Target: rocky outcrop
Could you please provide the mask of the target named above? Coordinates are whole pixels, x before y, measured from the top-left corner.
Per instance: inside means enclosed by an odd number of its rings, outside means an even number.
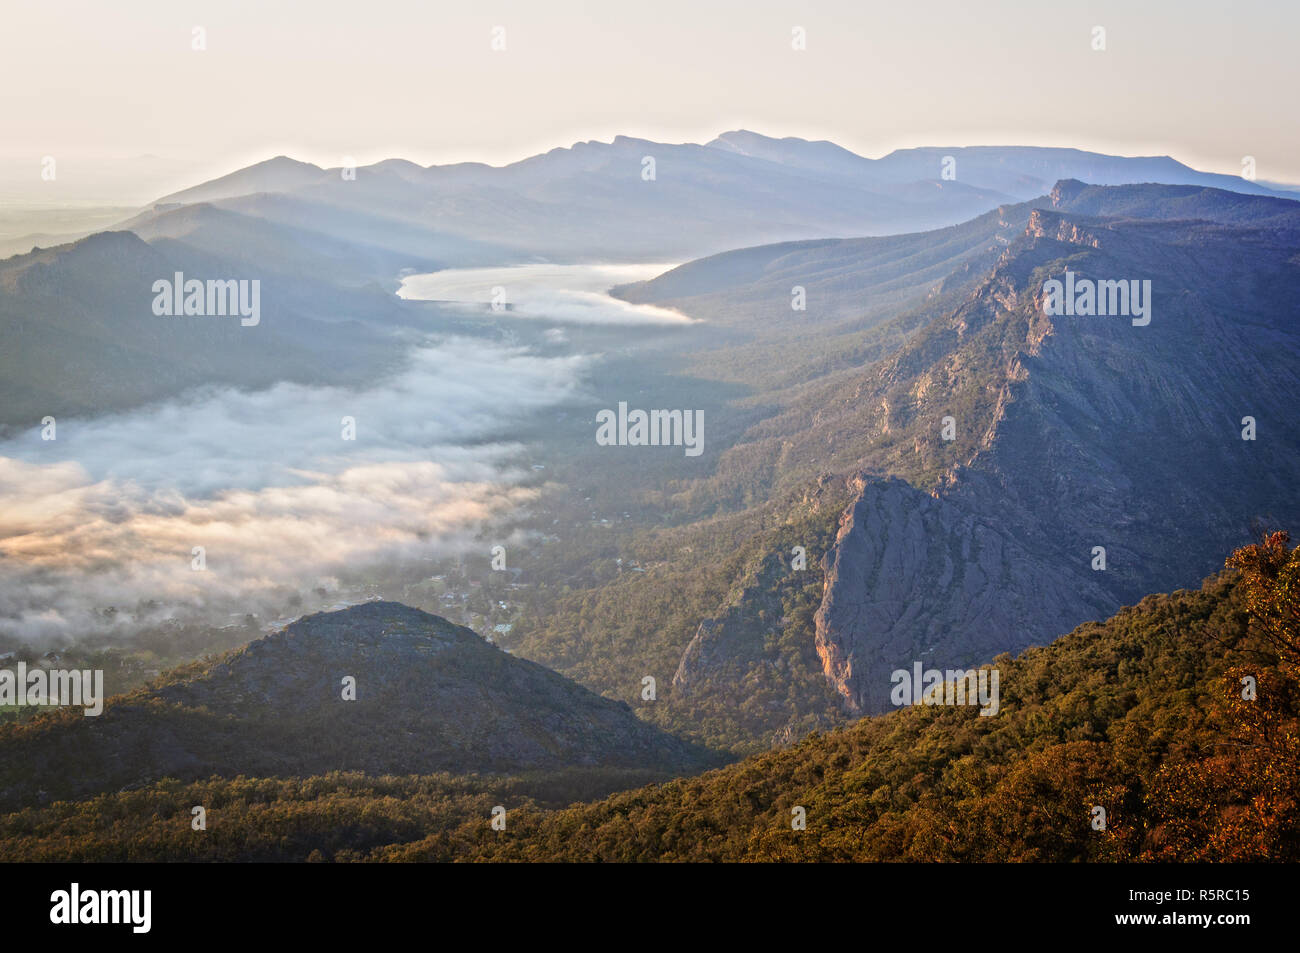
[[[968,507],[964,498],[930,495],[900,480],[863,478],[858,497],[844,515],[834,548],[826,557],[824,599],[816,617],[816,643],[826,677],[854,713],[877,713],[889,708],[890,674],[921,661],[926,668],[952,669],[976,666],[1003,652],[1047,642],[1085,620],[1102,614],[1113,598],[1087,576],[1087,562],[1054,551],[1033,551],[1007,527],[1015,525],[993,512],[980,513]]]
[[[1010,247],[983,286],[950,316],[929,327],[857,395],[865,416],[881,405],[890,407],[895,456],[864,459],[876,472],[929,477],[903,480],[864,477],[826,562],[826,585],[815,638],[827,677],[853,712],[878,712],[888,707],[889,674],[919,661],[936,668],[962,667],[1051,639],[1087,619],[1104,617],[1148,592],[1192,586],[1221,566],[1222,554],[1248,540],[1255,519],[1285,527],[1300,524],[1300,426],[1292,410],[1300,400],[1300,259],[1296,255],[1296,209],[1287,221],[1270,200],[1259,200],[1278,228],[1235,227],[1242,202],[1210,195],[1206,221],[1100,220],[1069,211],[1072,201],[1138,212],[1158,203],[1162,187],[1129,187],[1122,195],[1064,182],[1051,197],[1059,209],[1034,211],[1024,236]],[[1068,268],[1082,279],[1151,281],[1151,323],[1135,327],[1128,315],[1047,316],[1042,313],[1042,282]],[[938,421],[951,413],[959,438],[944,445]],[[946,461],[947,470],[935,479],[913,461]],[[1254,440],[1242,439],[1247,416],[1259,428]],[[1093,568],[1094,547],[1105,548],[1105,569]],[[1194,217],[1199,205],[1178,206]]]

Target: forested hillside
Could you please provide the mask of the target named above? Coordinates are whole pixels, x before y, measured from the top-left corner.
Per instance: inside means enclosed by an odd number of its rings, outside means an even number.
[[[0,725],[0,807],[10,808],[139,787],[167,778],[194,780],[215,776],[310,776],[329,772],[498,774],[597,768],[647,772],[665,777],[698,770],[721,761],[637,719],[626,705],[603,698],[536,664],[507,654],[465,628],[403,605],[379,601],[307,617],[235,651],[166,673],[147,687],[108,700],[102,715],[85,717],[77,707],[44,712],[19,724]]]
[[[1087,624],[1049,646],[991,662],[1001,673],[1001,711],[983,718],[974,707],[908,707],[698,776],[615,794],[600,802],[557,807],[587,789],[618,786],[618,772],[571,772],[509,780],[441,777],[377,778],[337,774],[313,779],[168,782],[137,790],[22,811],[0,819],[0,858],[18,859],[585,860],[898,860],[945,861],[1296,860],[1300,856],[1300,552],[1279,532],[1233,554],[1228,569],[1197,590],[1151,596],[1102,623]],[[197,804],[208,809],[207,830],[192,830],[191,810]],[[497,807],[507,811],[504,831],[490,826]],[[803,808],[807,829],[794,829],[795,808]]]

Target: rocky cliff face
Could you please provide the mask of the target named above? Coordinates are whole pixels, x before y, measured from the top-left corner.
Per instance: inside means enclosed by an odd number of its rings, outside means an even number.
[[[1288,219],[1269,202],[1270,227],[1257,228],[1226,221],[1157,221],[1092,217],[1061,209],[1039,209],[984,283],[954,314],[924,332],[862,388],[858,403],[882,431],[904,432],[914,459],[948,463],[930,494],[906,482],[864,477],[827,560],[825,592],[817,618],[816,641],[827,677],[854,712],[876,712],[888,707],[889,672],[921,660],[929,668],[958,668],[1053,638],[1085,619],[1103,617],[1147,592],[1193,585],[1216,569],[1223,553],[1246,539],[1256,518],[1293,526],[1300,517],[1300,427],[1292,411],[1300,399],[1300,273],[1294,202]],[[1149,279],[1152,290],[1150,325],[1133,326],[1130,316],[1045,316],[1042,283],[1068,269],[1082,280]],[[1125,197],[1095,198],[1096,189],[1065,183],[1053,200],[1061,207],[1086,198],[1093,206],[1117,205],[1131,214],[1158,204],[1160,187],[1129,188]],[[867,472],[907,474],[909,461],[898,449],[880,470],[866,457]],[[944,445],[942,417],[953,416],[959,437]],[[1256,440],[1242,440],[1245,417],[1255,419]],[[1235,197],[1228,215],[1209,208],[1208,218],[1241,217]],[[1093,569],[1094,547],[1105,547],[1105,569]]]
[[[910,672],[915,661],[940,669],[976,667],[999,653],[1046,641],[1086,619],[1100,616],[1112,597],[1088,576],[1086,560],[1070,560],[1044,545],[1036,550],[992,510],[977,512],[961,496],[929,495],[900,480],[863,477],[856,502],[845,512],[834,548],[826,557],[824,598],[816,617],[816,645],[827,678],[853,712],[878,712],[889,708],[890,673],[899,668]]]

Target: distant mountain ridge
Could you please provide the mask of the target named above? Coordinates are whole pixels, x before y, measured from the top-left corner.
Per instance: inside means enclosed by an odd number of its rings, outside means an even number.
[[[782,241],[912,232],[961,223],[996,206],[1042,195],[1057,180],[1075,178],[1094,184],[1193,184],[1261,195],[1288,195],[1300,188],[1197,171],[1167,156],[1121,157],[1064,148],[1005,146],[903,148],[873,160],[831,142],[766,136],[742,129],[725,132],[707,143],[662,143],[620,135],[609,142],[583,141],[500,166],[471,162],[426,166],[394,157],[353,169],[326,168],[280,155],[158,198],[131,221],[138,224],[177,205],[216,203],[265,220],[317,231],[334,239],[382,246],[395,253],[431,255],[445,266],[501,263],[536,258],[649,260],[688,259],[731,248]],[[655,159],[654,179],[644,180],[646,157]],[[5,247],[25,251],[20,238]]]
[[[591,172],[604,167],[603,155],[632,147],[699,150],[708,149],[835,178],[874,177],[878,182],[893,183],[942,179],[944,157],[956,159],[954,181],[964,181],[1024,199],[1043,193],[1056,181],[1074,177],[1097,185],[1154,183],[1167,184],[1199,184],[1259,195],[1276,194],[1270,187],[1238,176],[1200,172],[1168,156],[1123,157],[1071,148],[1019,146],[920,147],[897,149],[878,159],[867,158],[828,140],[812,141],[796,137],[775,138],[744,129],[724,132],[704,145],[662,143],[621,135],[606,143],[593,140],[560,147],[501,166],[472,162],[425,166],[397,157],[358,167],[356,171],[397,175],[412,181],[454,181],[460,184],[485,184],[494,179],[504,184],[543,181],[554,175],[557,164],[575,163]],[[259,192],[280,192],[330,183],[341,177],[341,167],[322,167],[280,155],[158,199],[156,203],[211,201]]]
[[[406,160],[390,159],[352,170],[327,169],[279,156],[159,199],[158,205],[235,202],[246,211],[266,195],[290,196],[315,208],[325,231],[337,237],[349,236],[348,216],[363,213],[474,243],[498,243],[516,256],[641,258],[690,257],[740,246],[832,236],[875,235],[932,229],[965,221],[996,206],[1041,195],[1058,179],[1078,178],[1101,184],[1160,182],[1213,186],[1253,194],[1274,194],[1266,187],[1240,178],[1198,172],[1168,157],[1127,158],[1066,149],[1026,147],[931,148],[899,150],[879,159],[864,158],[830,142],[773,138],[738,129],[704,144],[669,144],[619,135],[609,142],[580,142],[498,167],[475,163],[422,167]],[[273,221],[289,221],[271,205],[260,212]]]

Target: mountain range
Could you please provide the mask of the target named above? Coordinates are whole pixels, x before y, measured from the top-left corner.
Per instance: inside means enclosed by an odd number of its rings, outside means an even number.
[[[393,158],[354,169],[324,168],[281,155],[160,198],[118,227],[147,229],[152,218],[180,206],[215,205],[226,210],[406,258],[450,266],[500,263],[513,260],[678,260],[747,245],[797,239],[919,231],[962,222],[1001,203],[1043,195],[1057,180],[1075,178],[1102,185],[1143,183],[1192,184],[1261,195],[1286,193],[1240,177],[1199,172],[1169,157],[1118,157],[1072,149],[1006,146],[901,149],[871,160],[830,142],[772,137],[737,129],[704,144],[672,144],[620,136],[609,142],[580,142],[499,167],[476,163],[427,166]],[[31,250],[17,236],[0,244],[0,253]],[[645,169],[645,159],[654,159],[653,179]]]
[[[899,150],[873,161],[828,142],[772,138],[738,129],[705,144],[668,144],[621,136],[609,142],[581,142],[500,167],[471,163],[424,168],[404,160],[387,160],[354,170],[355,177],[281,156],[160,199],[158,205],[212,203],[285,224],[311,226],[354,241],[372,240],[449,259],[446,264],[467,264],[484,251],[517,256],[660,260],[779,240],[924,230],[961,222],[1000,203],[1040,196],[1061,178],[1077,178],[1104,185],[1149,182],[1202,185],[1261,195],[1273,194],[1268,188],[1238,177],[1200,173],[1168,157],[1125,158],[1065,149],[998,147]],[[955,159],[954,171],[944,175],[944,157]],[[647,170],[646,159],[653,159],[653,179]],[[413,229],[425,235],[416,245]]]
[[[873,161],[828,142],[772,138],[739,129],[705,144],[664,144],[626,137],[559,148],[499,168],[476,163],[425,167],[395,158],[354,170],[326,169],[280,156],[168,196],[92,240],[27,251],[0,264],[1,429],[43,417],[125,409],[203,384],[266,387],[278,378],[266,355],[273,349],[287,381],[362,380],[393,364],[398,346],[379,329],[408,327],[412,308],[398,309],[389,295],[403,272],[528,261],[675,260],[775,242],[843,236],[912,233],[912,252],[894,243],[895,256],[911,277],[892,298],[873,295],[875,314],[906,305],[926,281],[937,283],[965,261],[955,242],[985,251],[990,216],[1046,193],[1058,179],[1078,178],[1097,184],[1156,182],[1234,190],[1238,195],[1284,195],[1242,178],[1197,172],[1167,157],[1124,158],[1066,149],[999,147],[900,150]],[[196,276],[257,278],[267,285],[269,349],[221,328],[159,327],[148,310],[150,281],[179,271]],[[808,281],[830,280],[819,306],[854,313],[853,256],[879,262],[864,243],[837,245],[845,273],[810,247],[786,259]],[[769,290],[753,283],[740,292],[751,301]],[[655,159],[654,178],[642,178],[642,159]],[[1002,238],[1020,226],[1015,213],[1000,228]],[[955,178],[944,178],[943,157],[955,159]],[[1198,188],[1182,193],[1190,214]],[[142,242],[102,236],[130,232]],[[360,320],[373,326],[363,334],[350,325]],[[917,268],[917,254],[929,258],[929,269]]]
[[[121,803],[184,806],[197,790],[237,806],[248,856],[396,859],[861,859],[1163,859],[1184,854],[1191,810],[1168,767],[1212,758],[1223,678],[1253,660],[1281,679],[1277,661],[1248,640],[1246,598],[1227,575],[1188,593],[1258,528],[1300,525],[1300,426],[1291,410],[1300,402],[1300,201],[1243,178],[1202,174],[1171,160],[1024,148],[911,149],[870,160],[829,144],[737,132],[704,144],[580,143],[502,167],[382,162],[346,173],[280,157],[166,197],[114,229],[0,261],[0,430],[32,428],[44,413],[94,419],[217,384],[252,390],[283,382],[359,385],[392,373],[413,339],[469,333],[547,352],[595,355],[578,394],[527,419],[536,494],[498,530],[511,538],[511,576],[460,562],[456,572],[519,616],[487,640],[458,624],[387,599],[302,619],[225,656],[197,661],[111,700],[101,718],[63,711],[0,727],[0,805],[10,852],[71,856],[57,822],[73,815],[104,858],[118,850],[97,832]],[[675,309],[697,320],[670,327],[584,327],[486,311],[472,322],[437,303],[401,301],[392,292],[410,270],[549,262],[686,260],[652,279],[612,289],[624,303]],[[592,440],[594,414],[625,401],[700,409],[708,421],[708,452],[698,459],[613,453]],[[251,337],[236,322],[162,320],[149,311],[151,282],[177,273],[263,280],[264,325]],[[1006,715],[895,709],[894,674],[917,666],[1003,669]],[[1123,282],[1141,313],[1077,314],[1049,308],[1049,283]],[[533,774],[519,839],[490,839],[481,814]],[[295,832],[292,850],[260,841],[265,790]],[[1115,807],[1114,837],[1092,839],[1082,807],[1100,798]],[[754,758],[702,776],[597,799],[618,788],[692,774],[744,754]],[[793,841],[787,815],[797,805],[832,823]],[[188,842],[135,828],[123,834],[185,857]],[[346,837],[318,834],[320,815],[349,817]],[[616,773],[571,787],[552,775],[569,770]],[[1035,822],[1036,796],[1045,792],[1053,824]],[[308,794],[276,786],[291,778],[314,778]],[[343,678],[356,678],[356,701],[339,697]],[[661,691],[636,697],[645,674]],[[411,592],[432,580],[421,562]]]

